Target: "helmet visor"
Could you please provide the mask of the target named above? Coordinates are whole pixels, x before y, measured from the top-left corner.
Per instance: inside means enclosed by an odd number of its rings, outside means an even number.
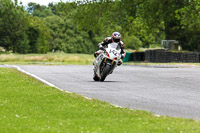
[[[113,38],[113,41],[117,43],[118,42],[120,42],[120,39],[117,39]]]

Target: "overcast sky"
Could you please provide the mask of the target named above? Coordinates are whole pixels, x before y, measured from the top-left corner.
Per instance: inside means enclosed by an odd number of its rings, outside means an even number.
[[[20,1],[24,4],[22,5],[26,5],[30,2],[38,3],[38,4],[42,5],[46,5],[46,6],[51,2],[56,3],[61,1],[59,0],[18,0],[19,3]],[[62,0],[63,2],[70,1],[74,1],[72,0]]]

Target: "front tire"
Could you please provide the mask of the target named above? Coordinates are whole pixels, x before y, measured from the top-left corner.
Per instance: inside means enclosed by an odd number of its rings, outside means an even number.
[[[93,79],[95,80],[93,81],[99,81],[99,77],[94,73]]]
[[[101,75],[100,81],[103,82],[108,74],[109,74],[111,66],[110,65],[106,65],[106,66],[102,72]]]

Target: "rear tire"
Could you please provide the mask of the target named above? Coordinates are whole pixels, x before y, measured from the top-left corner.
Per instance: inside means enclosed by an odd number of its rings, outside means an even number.
[[[101,75],[100,81],[103,82],[108,74],[109,74],[111,66],[110,65],[106,65],[106,66],[102,72]]]

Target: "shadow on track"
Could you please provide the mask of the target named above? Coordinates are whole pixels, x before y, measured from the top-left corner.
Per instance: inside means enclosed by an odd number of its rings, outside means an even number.
[[[90,82],[94,82],[101,83],[108,82],[106,83],[113,82],[123,82],[121,81],[102,81],[104,82],[96,81],[87,81]]]

